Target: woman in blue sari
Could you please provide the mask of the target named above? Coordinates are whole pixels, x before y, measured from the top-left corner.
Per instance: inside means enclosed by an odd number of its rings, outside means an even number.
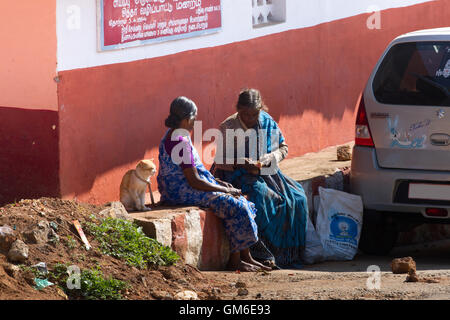
[[[171,103],[170,114],[165,123],[168,129],[161,141],[159,149],[159,172],[157,178],[159,192],[161,193],[161,202],[171,205],[199,206],[212,209],[215,214],[223,220],[226,233],[230,242],[230,258],[227,266],[228,270],[256,271],[262,269],[271,270],[253,259],[248,248],[258,240],[256,224],[254,220],[256,210],[253,203],[248,201],[242,196],[241,191],[229,184],[214,178],[212,174],[204,167],[197,152],[190,139],[190,133],[193,128],[197,113],[197,107],[193,101],[185,97],[178,97]]]
[[[297,267],[301,261],[300,253],[304,249],[308,209],[306,195],[301,185],[292,179],[284,175],[278,167],[278,163],[286,157],[288,152],[288,147],[278,125],[266,111],[259,91],[255,89],[246,89],[240,92],[237,104],[237,112],[221,123],[220,128],[224,141],[222,148],[218,146],[214,165],[211,170],[215,177],[230,183],[235,187],[240,189],[257,208],[256,222],[258,227],[260,241],[249,249],[256,260],[272,262],[281,267]]]

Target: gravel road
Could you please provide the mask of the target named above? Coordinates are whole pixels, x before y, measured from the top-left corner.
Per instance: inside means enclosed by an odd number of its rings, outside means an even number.
[[[230,286],[237,288],[223,299],[238,300],[364,300],[450,300],[450,241],[446,240],[429,244],[395,248],[390,255],[381,257],[357,254],[353,261],[329,261],[306,266],[298,270],[278,270],[267,273],[204,272],[210,276],[228,281]],[[408,274],[393,274],[390,265],[393,258],[410,256],[415,260],[417,268],[417,275],[425,282],[405,282]],[[367,272],[369,266],[376,272]],[[247,290],[241,290],[242,286]]]

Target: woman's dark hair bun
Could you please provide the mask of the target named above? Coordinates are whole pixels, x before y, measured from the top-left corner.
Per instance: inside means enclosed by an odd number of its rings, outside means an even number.
[[[188,119],[193,116],[197,115],[197,107],[193,101],[183,96],[175,98],[172,102],[170,106],[170,113],[168,117],[165,121],[166,127],[173,128],[178,128],[180,123],[184,119]]]
[[[169,115],[165,121],[165,126],[169,128],[177,128],[180,122],[181,121],[177,119],[176,120],[174,115]]]

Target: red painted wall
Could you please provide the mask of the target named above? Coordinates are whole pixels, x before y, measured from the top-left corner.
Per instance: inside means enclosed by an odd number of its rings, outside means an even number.
[[[348,142],[353,139],[355,103],[367,80],[370,72],[387,44],[396,36],[409,31],[425,28],[447,26],[450,10],[444,1],[436,1],[410,7],[382,11],[382,30],[369,30],[366,26],[368,15],[361,15],[309,28],[294,30],[238,43],[192,51],[141,61],[61,72],[59,85],[60,155],[60,184],[62,197],[100,203],[118,199],[120,180],[125,171],[134,166],[139,159],[152,157],[157,159],[159,142],[165,130],[164,123],[172,98],[185,94],[197,103],[204,130],[216,126],[233,112],[239,90],[244,87],[255,87],[260,89],[271,114],[279,123],[289,145],[290,157],[297,156],[332,145]]]
[[[58,132],[56,128],[58,118],[57,111],[24,109],[5,107],[0,107],[0,206],[9,203],[23,199],[34,198],[42,196],[49,196],[56,197],[60,196],[59,189],[59,165]]]
[[[59,196],[59,166],[57,98],[57,86],[54,80],[56,73],[56,0],[40,0],[38,1],[2,1],[0,25],[0,38],[2,42],[0,54],[0,205],[27,198],[33,198],[43,196]]]

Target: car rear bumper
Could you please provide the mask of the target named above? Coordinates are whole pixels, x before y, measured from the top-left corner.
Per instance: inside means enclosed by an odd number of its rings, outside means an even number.
[[[411,170],[399,169],[391,169],[381,168],[378,166],[375,149],[371,147],[354,146],[353,150],[350,177],[350,189],[352,193],[360,195],[363,199],[364,207],[372,210],[392,212],[415,213],[421,213],[425,218],[430,218],[425,212],[426,208],[446,208],[448,213],[447,219],[450,218],[450,201],[429,201],[425,200],[415,201],[417,203],[404,203],[409,201],[403,192],[400,198],[400,186],[407,186],[409,181],[434,182],[450,183],[450,172],[440,171]],[[441,219],[444,217],[437,217]]]

